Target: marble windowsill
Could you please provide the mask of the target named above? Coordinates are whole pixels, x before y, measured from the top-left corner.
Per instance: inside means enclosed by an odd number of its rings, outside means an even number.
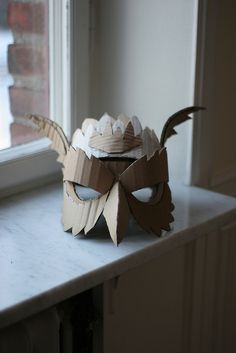
[[[188,242],[212,230],[236,219],[236,199],[193,187],[187,187],[175,183],[171,183],[173,198],[175,205],[173,230],[167,233],[161,239],[152,234],[146,234],[132,221],[127,235],[118,248],[113,245],[103,222],[99,223],[95,230],[86,237],[82,236],[73,237],[71,233],[64,233],[60,222],[62,202],[62,189],[61,184],[50,185],[46,187],[11,197],[0,202],[0,328],[8,325],[49,307],[78,293],[123,273],[128,270],[151,260],[163,253],[173,248]]]

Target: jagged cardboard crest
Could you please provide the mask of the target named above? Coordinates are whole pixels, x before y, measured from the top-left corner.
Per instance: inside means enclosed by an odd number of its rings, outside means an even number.
[[[160,236],[162,230],[170,230],[170,223],[174,220],[171,213],[174,208],[171,198],[171,193],[168,183],[168,167],[165,143],[170,136],[176,134],[174,127],[191,117],[187,115],[204,108],[198,107],[190,107],[177,112],[168,119],[162,131],[160,143],[154,131],[147,127],[143,129],[137,117],[129,118],[121,114],[116,120],[105,113],[100,120],[90,119],[85,119],[81,129],[77,129],[73,136],[71,145],[68,141],[62,129],[59,125],[47,118],[31,114],[28,119],[32,122],[40,134],[53,140],[51,147],[59,154],[58,161],[63,164],[64,200],[62,220],[65,231],[70,230],[75,235],[84,230],[85,234],[94,227],[98,219],[103,213],[112,239],[116,246],[121,242],[126,232],[130,217],[133,216],[141,227],[148,232],[152,232]]]

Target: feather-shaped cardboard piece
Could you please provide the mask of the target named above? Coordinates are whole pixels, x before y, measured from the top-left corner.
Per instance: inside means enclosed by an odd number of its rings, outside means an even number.
[[[115,245],[119,244],[125,236],[130,218],[133,217],[144,230],[160,236],[163,230],[170,230],[170,224],[174,219],[171,213],[174,208],[171,198],[171,193],[168,183],[168,172],[167,151],[164,146],[167,139],[176,133],[175,126],[189,119],[190,114],[204,108],[198,107],[190,107],[177,112],[168,119],[163,129],[160,143],[154,131],[147,127],[143,129],[137,117],[128,118],[124,114],[115,119],[106,114],[99,120],[91,119],[85,119],[82,125],[82,129],[76,129],[70,144],[60,126],[47,118],[33,115],[28,118],[33,123],[40,134],[53,140],[51,146],[59,155],[58,161],[63,164],[64,201],[62,220],[65,231],[71,230],[74,236],[82,231],[86,234],[95,226],[99,218],[103,215],[106,221],[111,238]]]

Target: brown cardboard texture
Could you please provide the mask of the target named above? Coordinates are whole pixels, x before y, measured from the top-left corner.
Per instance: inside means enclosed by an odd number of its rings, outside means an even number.
[[[126,233],[130,217],[134,218],[145,231],[154,233],[160,237],[162,230],[170,231],[170,224],[174,219],[171,213],[174,208],[171,198],[171,193],[168,183],[168,171],[167,152],[164,144],[168,138],[176,133],[175,126],[190,118],[189,114],[205,108],[197,107],[188,107],[176,113],[168,119],[162,131],[160,143],[154,131],[147,127],[143,129],[137,117],[129,118],[121,114],[116,120],[105,113],[100,120],[90,119],[85,119],[82,125],[82,129],[76,129],[70,144],[60,126],[47,118],[33,115],[27,118],[34,123],[34,125],[41,135],[48,137],[52,140],[51,148],[55,150],[59,155],[58,161],[63,164],[64,198],[62,221],[65,231],[71,230],[74,236],[82,231],[86,234],[93,228],[101,215],[105,218],[112,241],[117,245],[122,241]]]
[[[142,140],[141,140],[140,136],[134,136],[134,127],[130,121],[125,128],[124,134],[122,136],[122,132],[119,128],[113,133],[111,123],[106,124],[104,131],[102,133],[96,132],[92,135],[90,139],[89,146],[109,153],[113,153],[124,152],[132,149],[142,144]]]
[[[108,228],[112,239],[115,245],[118,245],[122,240],[125,234],[127,229],[130,216],[129,208],[126,195],[121,183],[116,182],[113,186],[110,192],[106,203],[104,209],[103,214],[107,223]]]

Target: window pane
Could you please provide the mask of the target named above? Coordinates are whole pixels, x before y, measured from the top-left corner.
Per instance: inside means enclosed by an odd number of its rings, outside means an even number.
[[[49,112],[48,46],[48,0],[34,1],[26,1],[0,0],[0,149],[6,148],[31,141],[38,138],[38,134],[31,129],[19,123],[26,114],[37,114],[48,116]]]

